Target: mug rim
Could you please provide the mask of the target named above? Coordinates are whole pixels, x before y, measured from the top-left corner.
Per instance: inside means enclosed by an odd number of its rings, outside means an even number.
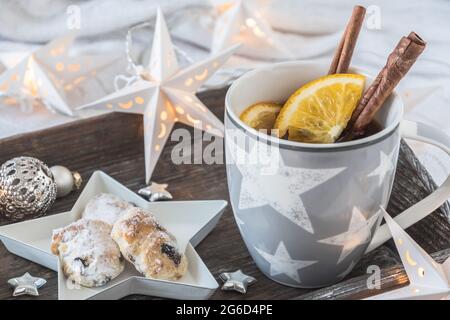
[[[260,141],[269,142],[282,148],[289,149],[315,151],[335,151],[359,148],[374,144],[387,138],[392,135],[399,126],[403,116],[404,107],[403,102],[399,94],[394,89],[390,96],[392,96],[394,101],[399,101],[401,109],[392,123],[375,134],[360,139],[345,142],[321,144],[307,143],[288,140],[268,135],[258,131],[250,127],[241,120],[231,109],[230,97],[241,81],[243,81],[259,72],[279,67],[299,66],[312,67],[322,67],[326,68],[324,63],[304,61],[291,61],[287,62],[272,63],[268,65],[256,68],[246,73],[232,83],[227,92],[225,98],[225,111],[226,115],[233,123],[236,126],[251,136],[255,137]],[[358,67],[350,68],[363,75],[374,79],[374,77],[363,69]]]

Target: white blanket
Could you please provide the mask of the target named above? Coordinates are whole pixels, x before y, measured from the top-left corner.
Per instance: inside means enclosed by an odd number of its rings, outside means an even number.
[[[214,23],[213,8],[208,0],[126,0],[38,0],[0,0],[0,52],[29,50],[66,32],[67,7],[74,4],[81,9],[81,35],[86,36],[78,44],[78,49],[83,52],[124,52],[124,35],[129,26],[154,19],[156,6],[161,5],[166,15],[172,34],[177,38],[176,45],[195,60],[207,56]],[[404,80],[399,84],[399,90],[403,93],[406,104],[406,118],[427,122],[450,133],[450,18],[450,2],[446,0],[406,0],[400,1],[384,0],[359,1],[369,9],[352,61],[353,65],[363,67],[375,75],[383,65],[387,56],[401,37],[414,30],[428,42],[427,49]],[[263,8],[262,14],[296,55],[296,59],[304,59],[329,62],[355,1],[345,0],[341,1],[323,0],[246,0],[254,2],[256,7]],[[38,109],[29,114],[7,106],[0,106],[0,138],[28,131],[40,129],[73,120],[66,117]],[[449,172],[450,162],[441,152],[414,143],[416,151],[439,184]],[[247,50],[244,57],[234,57],[227,68],[249,68],[283,58],[269,50]],[[136,51],[140,54],[139,58],[144,60],[149,51],[141,51],[150,45],[149,33],[137,35]],[[103,80],[112,83],[113,74]],[[124,73],[123,68],[114,73]]]

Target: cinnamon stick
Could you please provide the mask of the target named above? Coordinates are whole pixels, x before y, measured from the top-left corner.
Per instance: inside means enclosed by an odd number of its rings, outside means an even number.
[[[372,121],[375,115],[400,81],[406,74],[425,48],[426,44],[416,33],[412,32],[406,37],[402,37],[392,53],[388,57],[386,64],[380,72],[374,81],[365,93],[353,113],[346,130],[343,140],[347,141],[357,136],[363,135],[368,126]]]
[[[332,74],[347,73],[355,46],[357,41],[358,36],[361,29],[365,14],[366,10],[363,6],[355,6],[353,10],[352,14],[336,51],[329,70],[328,74]]]

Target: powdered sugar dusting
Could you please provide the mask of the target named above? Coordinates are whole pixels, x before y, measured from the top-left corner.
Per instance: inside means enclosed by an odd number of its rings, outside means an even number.
[[[111,226],[103,221],[97,220],[93,220],[81,219],[63,228],[54,231],[53,240],[55,253],[59,254],[61,260],[64,273],[69,280],[86,287],[102,286],[120,274],[124,268],[124,262],[117,244],[110,237]]]
[[[112,226],[124,212],[133,207],[131,204],[112,194],[106,193],[101,193],[96,196],[89,201],[86,206],[82,216],[87,219],[101,220],[111,225]]]
[[[177,246],[176,239],[163,228],[159,224],[154,216],[150,213],[139,208],[134,208],[129,210],[114,224],[111,235],[119,246],[123,256],[135,266],[138,271],[142,273],[147,277],[161,279],[178,279],[187,271],[187,260],[184,254],[180,252]]]

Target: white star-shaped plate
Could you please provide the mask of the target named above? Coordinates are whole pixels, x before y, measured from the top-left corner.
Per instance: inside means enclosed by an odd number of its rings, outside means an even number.
[[[71,211],[63,213],[0,227],[0,239],[10,252],[58,272],[58,296],[59,300],[88,299],[118,299],[133,294],[139,294],[178,299],[206,299],[211,296],[218,287],[218,284],[194,249],[197,244],[205,238],[218,222],[227,204],[225,200],[199,201],[148,202],[103,172],[97,171],[92,176]],[[163,226],[176,236],[180,251],[183,247],[189,263],[188,272],[180,279],[176,281],[168,281],[144,278],[132,265],[127,263],[125,270],[116,278],[104,286],[96,288],[87,288],[83,287],[76,289],[67,280],[60,267],[58,258],[50,252],[50,247],[52,231],[57,228],[63,227],[79,219],[86,204],[91,198],[102,192],[112,193],[127,201],[152,212]]]

